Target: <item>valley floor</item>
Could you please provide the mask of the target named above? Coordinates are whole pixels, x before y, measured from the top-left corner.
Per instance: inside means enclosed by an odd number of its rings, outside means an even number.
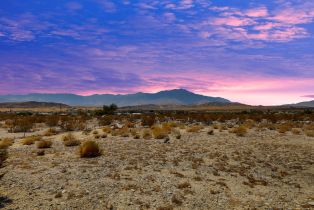
[[[165,209],[305,209],[314,208],[314,139],[303,135],[283,134],[268,130],[259,132],[252,130],[244,137],[239,137],[226,131],[220,132],[216,129],[214,135],[208,135],[205,130],[198,133],[183,133],[181,140],[170,136],[170,143],[166,143],[162,140],[147,140],[108,136],[104,139],[96,139],[102,150],[102,155],[96,158],[86,159],[80,158],[78,154],[78,147],[65,147],[62,142],[62,135],[49,137],[53,142],[52,148],[46,149],[45,156],[36,156],[36,145],[27,146],[22,145],[18,139],[9,149],[9,157],[5,163],[5,167],[0,169],[0,208],[7,209],[52,209]],[[83,138],[82,132],[76,132],[75,135]]]

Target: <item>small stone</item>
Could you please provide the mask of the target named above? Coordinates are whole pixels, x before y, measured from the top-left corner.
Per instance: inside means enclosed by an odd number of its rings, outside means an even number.
[[[308,204],[312,206],[314,206],[314,201],[309,201]]]

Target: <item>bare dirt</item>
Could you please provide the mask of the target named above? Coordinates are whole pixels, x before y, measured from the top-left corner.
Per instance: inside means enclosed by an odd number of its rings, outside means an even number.
[[[37,149],[35,145],[26,146],[21,144],[21,135],[8,134],[2,129],[0,133],[1,137],[16,137],[15,143],[9,148],[9,157],[0,171],[0,208],[7,209],[52,209],[202,209],[313,209],[314,193],[314,138],[303,135],[283,134],[273,131],[258,131],[252,130],[244,137],[239,137],[226,131],[220,132],[216,129],[213,135],[208,135],[206,128],[198,133],[187,133],[183,131],[181,140],[170,135],[170,142],[165,144],[163,140],[155,140],[133,139],[129,137],[117,137],[109,135],[105,138],[96,139],[102,151],[102,155],[96,158],[86,159],[80,158],[78,154],[78,147],[65,147],[61,139],[63,135],[58,135],[44,138],[53,140],[52,148],[45,149],[45,156],[36,156]],[[78,132],[74,132],[78,139],[82,140],[93,138]]]

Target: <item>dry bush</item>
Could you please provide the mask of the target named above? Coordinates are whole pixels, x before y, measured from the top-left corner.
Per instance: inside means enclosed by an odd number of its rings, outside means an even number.
[[[169,132],[168,128],[166,128],[158,126],[154,126],[152,129],[152,133],[155,139],[163,139],[167,137],[168,136],[168,132]]]
[[[22,140],[22,144],[25,145],[31,145],[35,143],[36,141],[40,141],[42,138],[39,136],[29,136],[31,137],[27,137]]]
[[[146,127],[150,127],[154,125],[156,121],[155,116],[144,116],[141,121],[142,126]]]
[[[228,129],[226,125],[222,124],[220,125],[219,126],[219,131],[221,132]]]
[[[32,127],[33,129],[34,123],[35,123],[33,118],[28,116],[15,117],[13,120],[7,120],[5,123],[5,125],[9,128],[9,132],[15,133],[24,132],[24,133],[27,132],[31,131]]]
[[[58,134],[57,130],[54,128],[49,128],[44,134],[44,136],[50,136]]]
[[[93,141],[85,141],[87,142],[83,142],[80,147],[80,157],[83,158],[97,157],[98,156],[101,154],[100,151],[99,147],[97,143]]]
[[[173,133],[176,138],[177,139],[181,139],[182,136],[180,130],[178,129],[173,129]]]
[[[173,129],[173,128],[177,127],[177,123],[175,122],[165,122],[167,123],[162,123],[162,126],[160,126],[164,129],[162,130],[165,130],[169,135]]]
[[[198,125],[194,125],[192,126],[187,128],[187,132],[191,132],[194,133],[198,132],[204,128],[204,126]]]
[[[244,122],[244,126],[245,126],[249,129],[251,129],[255,127],[255,121],[250,119],[249,119]]]
[[[111,127],[103,127],[102,130],[103,132],[108,134],[111,133],[112,129]]]
[[[62,139],[65,146],[69,147],[73,146],[77,146],[80,145],[81,142],[75,138],[75,136],[71,133],[67,133],[69,134],[64,135]]]
[[[244,126],[244,125],[240,125],[242,126],[239,126],[235,128],[232,129],[231,132],[236,134],[238,136],[242,137],[246,135],[248,131],[247,132],[247,127]]]
[[[278,132],[283,134],[291,130],[292,129],[290,124],[281,124],[277,126],[277,130]]]
[[[74,140],[75,138],[75,136],[71,133],[66,133],[68,134],[63,135],[62,139],[63,141]]]
[[[140,130],[135,128],[132,128],[130,131],[131,134],[134,139],[140,139],[141,135],[140,137]]]
[[[6,139],[1,139],[0,142],[0,149],[6,149],[11,146],[13,145],[14,141],[15,140],[8,138],[4,138]]]
[[[7,159],[8,155],[7,149],[0,149],[0,169],[2,166],[3,162]]]
[[[143,135],[143,138],[147,140],[152,138],[152,133],[150,129],[144,129],[143,132],[142,137]]]
[[[52,141],[48,140],[39,140],[41,141],[37,141],[37,148],[40,149],[50,148],[52,145]]]
[[[212,125],[213,129],[219,129],[220,127],[220,125],[218,124],[214,124]]]
[[[63,142],[65,146],[69,147],[76,146],[80,145],[82,143],[78,140],[74,139],[70,140],[68,140]]]
[[[295,135],[300,135],[301,133],[301,129],[295,128],[294,128],[290,131]]]
[[[314,137],[314,130],[305,130],[304,132],[306,136],[310,137]]]

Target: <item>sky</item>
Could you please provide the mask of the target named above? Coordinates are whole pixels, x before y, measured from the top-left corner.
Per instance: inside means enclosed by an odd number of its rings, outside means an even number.
[[[83,95],[111,93],[120,94],[143,92],[156,92],[169,89],[182,88],[200,94],[223,97],[233,101],[257,105],[274,105],[314,100],[314,0],[140,0],[75,0],[71,1],[59,0],[50,1],[42,0],[0,0],[0,94],[55,93],[73,93]]]

